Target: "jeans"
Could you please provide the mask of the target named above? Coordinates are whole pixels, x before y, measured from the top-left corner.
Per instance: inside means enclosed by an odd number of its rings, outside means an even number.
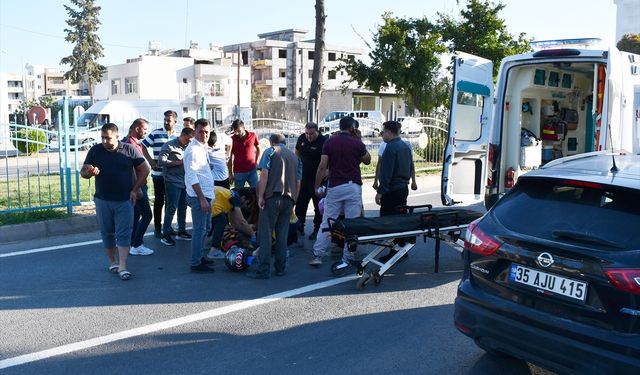
[[[192,226],[191,257],[191,266],[198,266],[201,262],[203,256],[204,246],[206,236],[211,227],[211,198],[206,198],[209,207],[207,211],[203,212],[201,209],[199,200],[197,197],[187,196],[188,204],[191,209],[192,221]]]
[[[335,219],[343,212],[346,218],[355,218],[360,216],[362,209],[362,185],[350,182],[334,187],[330,187],[325,198],[324,211],[322,222],[318,234],[317,239],[313,247],[313,252],[315,256],[325,256],[331,241],[331,236],[329,231],[322,231],[328,227],[327,219],[331,218]],[[349,252],[346,243],[342,253],[345,260],[351,260],[355,259],[355,252]]]
[[[234,188],[240,188],[244,186],[247,181],[250,187],[257,187],[258,183],[258,176],[255,167],[252,171],[244,173],[234,173]]]
[[[258,236],[258,241],[260,248],[258,258],[258,267],[257,272],[260,274],[269,275],[272,251],[272,234],[275,230],[275,256],[274,267],[277,272],[284,272],[286,265],[287,239],[291,214],[293,210],[294,201],[290,198],[279,195],[275,195],[265,200],[265,208],[260,212],[258,225],[259,231]]]
[[[161,231],[162,227],[162,210],[164,205],[165,199],[165,187],[164,180],[163,176],[152,176],[152,178],[154,189],[154,203],[153,210],[154,228],[157,232]]]
[[[142,246],[144,235],[152,218],[152,214],[149,202],[148,187],[145,183],[141,188],[142,192],[142,197],[136,200],[136,204],[134,207],[134,211],[132,231],[131,242],[131,246],[135,247]]]
[[[380,212],[380,216],[385,216],[405,213],[408,211],[405,209],[398,209],[397,207],[406,206],[407,202],[407,198],[409,193],[408,187],[406,185],[405,187],[397,190],[392,191],[382,194],[381,199]],[[407,242],[403,239],[395,239],[394,242],[400,246],[404,246]]]
[[[178,233],[183,233],[187,230],[185,225],[187,204],[186,195],[186,189],[183,187],[179,187],[170,183],[165,183],[166,192],[166,200],[164,220],[162,231],[162,235],[168,235],[171,231],[171,227],[174,215],[177,209]]]

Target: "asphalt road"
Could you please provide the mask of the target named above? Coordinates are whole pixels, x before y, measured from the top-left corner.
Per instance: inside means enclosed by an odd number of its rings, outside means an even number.
[[[291,249],[293,255],[286,276],[256,281],[230,271],[219,261],[214,274],[191,274],[188,268],[189,242],[179,242],[176,247],[167,247],[151,236],[145,238],[146,245],[157,250],[151,257],[131,257],[129,267],[135,276],[125,283],[106,271],[107,263],[95,232],[0,246],[0,374],[124,374],[139,373],[162,374],[386,374],[550,374],[545,371],[518,360],[492,357],[485,354],[452,326],[453,303],[462,267],[460,253],[447,247],[442,250],[439,274],[433,274],[433,240],[419,241],[406,260],[394,266],[384,277],[380,285],[369,285],[362,291],[356,291],[354,275],[336,279],[330,276],[330,261],[317,270],[308,266],[310,242]],[[439,203],[437,178],[428,177],[420,179],[421,189],[410,200],[410,204]],[[367,192],[365,208],[373,215],[372,194]],[[24,252],[43,248],[47,251]]]

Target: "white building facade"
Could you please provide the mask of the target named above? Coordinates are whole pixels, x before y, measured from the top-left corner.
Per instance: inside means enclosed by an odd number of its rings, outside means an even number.
[[[626,34],[640,34],[640,0],[613,0],[617,7],[616,14],[616,43]]]
[[[315,46],[313,40],[303,40],[309,32],[298,29],[289,29],[260,34],[258,41],[223,46],[223,50],[227,53],[240,52],[242,66],[251,67],[251,81],[254,91],[254,96],[269,101],[283,101],[304,98],[308,97],[314,64]],[[343,83],[348,77],[345,72],[339,72],[337,68],[341,59],[357,59],[365,52],[361,48],[343,47],[326,44],[324,54],[324,66],[322,72],[323,90],[335,90],[340,89]]]
[[[109,66],[102,80],[96,87],[94,94],[95,100],[178,100],[182,108],[181,118],[189,116],[199,119],[203,98],[208,118],[219,125],[228,118],[233,116],[237,106],[249,108],[251,99],[250,72],[248,67],[233,66],[231,57],[226,57],[219,47],[212,46],[208,51],[196,48],[174,51],[151,51],[151,55],[147,55],[132,59],[128,59],[126,63]]]

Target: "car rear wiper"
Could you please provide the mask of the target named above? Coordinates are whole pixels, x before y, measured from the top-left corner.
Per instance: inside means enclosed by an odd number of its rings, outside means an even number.
[[[552,230],[552,236],[557,239],[560,238],[564,238],[590,243],[607,246],[617,248],[623,249],[626,247],[620,243],[596,237],[583,232],[579,232],[566,230]]]

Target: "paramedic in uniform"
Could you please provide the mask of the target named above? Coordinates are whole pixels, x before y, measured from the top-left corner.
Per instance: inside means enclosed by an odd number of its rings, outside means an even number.
[[[331,241],[329,231],[322,231],[328,227],[327,219],[331,218],[336,219],[343,211],[346,218],[355,218],[360,216],[362,209],[362,182],[360,168],[360,163],[370,164],[371,157],[362,141],[358,138],[353,136],[356,124],[356,120],[352,117],[343,117],[340,121],[340,131],[326,140],[323,147],[320,163],[316,175],[315,188],[317,192],[328,169],[329,171],[329,183],[325,199],[323,216],[320,230],[313,248],[314,258],[308,263],[312,266],[318,266],[322,264],[322,259],[326,254]],[[343,251],[343,264],[354,258],[355,254],[348,252],[346,245]]]

